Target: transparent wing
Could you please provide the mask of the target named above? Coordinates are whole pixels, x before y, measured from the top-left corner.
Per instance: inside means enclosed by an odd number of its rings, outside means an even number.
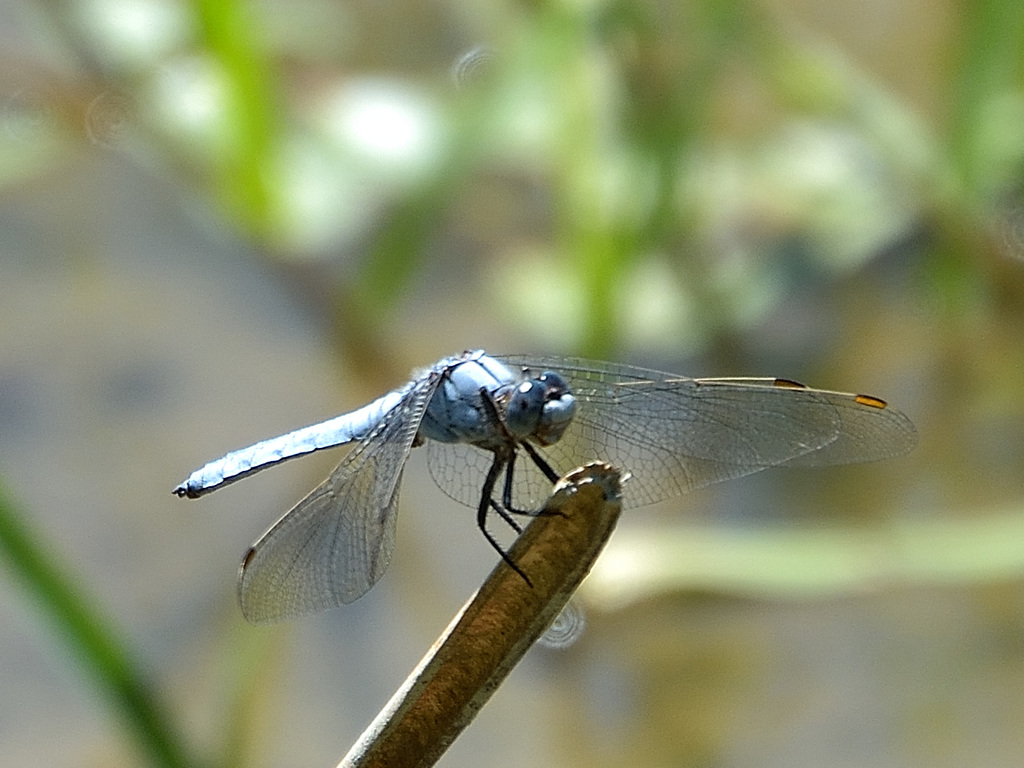
[[[623,365],[575,359],[500,357],[510,368],[528,368],[532,376],[551,369],[565,376],[578,402],[577,416],[558,444],[539,450],[560,474],[590,460],[605,460],[633,474],[623,493],[633,507],[656,502],[706,485],[780,465],[819,466],[877,460],[906,453],[916,442],[916,432],[908,418],[876,398],[810,389],[779,379],[696,379]],[[454,499],[473,506],[478,502],[481,479],[490,463],[491,455],[467,445],[431,445],[430,467],[437,483]],[[537,508],[550,491],[550,485],[525,455],[517,460],[513,500],[518,508]]]
[[[396,516],[401,476],[425,409],[438,383],[438,373],[434,371],[411,388],[406,395],[350,453],[325,481],[274,524],[250,549],[242,564],[239,579],[239,598],[243,614],[250,622],[261,623],[308,614],[353,601],[366,592],[388,568],[394,547]]]

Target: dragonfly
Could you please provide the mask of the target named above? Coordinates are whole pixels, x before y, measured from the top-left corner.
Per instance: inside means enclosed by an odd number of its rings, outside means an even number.
[[[592,460],[606,461],[630,473],[622,501],[632,507],[655,503],[704,486],[776,466],[830,466],[892,458],[910,452],[918,437],[910,419],[878,397],[814,389],[783,378],[692,378],[628,365],[566,357],[492,356],[477,350],[446,358],[415,373],[407,384],[350,413],[230,453],[194,471],[173,493],[194,499],[283,461],[342,444],[355,443],[331,475],[278,520],[244,555],[237,592],[244,618],[257,624],[312,614],[358,599],[381,578],[393,556],[401,474],[412,449],[425,444],[431,476],[448,497],[476,509],[476,523],[489,543],[518,571],[487,525],[493,513],[521,532],[514,515],[537,515],[559,476]]]

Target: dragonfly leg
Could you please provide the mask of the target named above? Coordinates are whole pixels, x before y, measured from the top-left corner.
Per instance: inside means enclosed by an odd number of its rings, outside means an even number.
[[[548,463],[532,445],[525,441],[520,443],[537,466],[552,484],[556,483],[560,478],[558,474],[554,471]]]
[[[503,487],[502,501],[502,505],[506,513],[534,517],[542,514],[542,510],[524,509],[515,508],[512,498],[514,481],[514,473],[516,453],[513,451],[506,464],[504,469],[505,473],[505,479]]]
[[[490,508],[499,515],[517,534],[522,533],[522,527],[511,515],[502,504],[500,504],[492,498],[490,501]]]
[[[531,581],[488,530],[486,525],[488,511],[492,508],[519,533],[523,529],[509,516],[508,511],[501,508],[494,500],[492,495],[499,473],[508,466],[509,460],[499,452],[495,452],[495,458],[483,484],[481,499],[477,511],[477,520],[478,526],[484,536],[491,545],[500,555],[507,565],[520,575],[529,586],[533,586]]]
[[[509,513],[532,517],[542,516],[548,514],[545,508],[527,510],[515,508],[512,500],[513,478],[516,454],[514,451],[505,466],[505,479],[502,498],[504,509]],[[523,446],[527,453],[552,483],[556,482],[559,478],[540,454],[530,445],[523,440],[518,444]]]

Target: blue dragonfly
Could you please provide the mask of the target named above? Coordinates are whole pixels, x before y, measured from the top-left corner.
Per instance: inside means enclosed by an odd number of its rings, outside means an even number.
[[[453,499],[476,509],[477,523],[489,543],[517,570],[486,525],[493,512],[520,531],[512,515],[538,513],[559,476],[589,461],[603,460],[631,473],[623,494],[627,506],[648,505],[710,484],[777,466],[827,466],[885,459],[909,452],[917,442],[916,429],[907,417],[877,397],[813,389],[783,378],[693,378],[625,365],[564,357],[491,356],[479,349],[444,359],[416,373],[410,382],[355,411],[231,453],[198,469],[173,491],[180,497],[196,498],[287,459],[346,443],[356,443],[328,478],[285,514],[246,552],[241,567],[238,590],[243,615],[254,624],[292,618],[354,601],[372,587],[389,565],[394,548],[399,489],[406,460],[413,448],[426,443],[430,472],[441,489]]]

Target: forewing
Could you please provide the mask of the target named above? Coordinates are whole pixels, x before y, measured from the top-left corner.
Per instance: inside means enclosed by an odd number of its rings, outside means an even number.
[[[633,506],[655,502],[703,486],[777,465],[824,465],[869,461],[906,453],[917,440],[910,420],[878,399],[810,389],[775,379],[696,379],[628,366],[574,359],[501,358],[511,366],[528,368],[532,376],[550,368],[565,376],[578,402],[578,413],[560,442],[541,451],[560,474],[588,461],[604,460],[632,473],[625,496]],[[521,460],[517,468],[517,489],[534,503],[547,486]]]
[[[243,614],[250,622],[262,623],[308,614],[353,601],[366,592],[386,571],[394,549],[396,515],[401,475],[426,406],[437,385],[437,372],[431,372],[409,390],[408,394],[382,420],[367,437],[354,448],[328,478],[270,528],[248,552],[242,564],[239,580],[239,598]]]
[[[842,423],[836,440],[812,452],[797,456],[785,462],[786,466],[829,466],[880,460],[906,454],[916,446],[918,439],[916,428],[908,417],[878,397],[820,390],[809,390],[835,407]]]

